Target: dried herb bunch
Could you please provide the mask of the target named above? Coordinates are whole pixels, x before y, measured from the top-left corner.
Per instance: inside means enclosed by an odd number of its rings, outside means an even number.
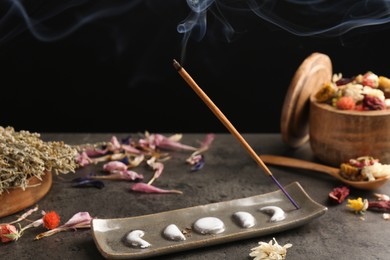
[[[28,187],[29,178],[34,176],[42,180],[41,176],[50,172],[57,174],[62,173],[74,172],[78,165],[75,159],[77,154],[76,149],[62,142],[46,142],[40,139],[40,134],[27,131],[15,131],[14,128],[9,126],[5,128],[0,126],[0,194],[13,188],[22,188],[23,190]]]

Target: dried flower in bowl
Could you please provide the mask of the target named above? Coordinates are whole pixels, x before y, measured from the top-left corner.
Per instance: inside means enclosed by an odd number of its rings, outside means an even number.
[[[341,110],[357,110],[361,111],[380,110],[389,109],[386,105],[386,97],[385,93],[388,93],[390,88],[390,79],[383,76],[379,76],[372,72],[369,71],[362,75],[360,74],[350,78],[344,78],[341,73],[334,75],[331,81],[324,83],[315,95],[316,101],[323,103],[327,103]]]

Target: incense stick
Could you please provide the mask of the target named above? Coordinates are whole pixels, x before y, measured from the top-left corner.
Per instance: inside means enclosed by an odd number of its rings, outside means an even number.
[[[265,172],[265,173],[269,175],[276,184],[282,191],[296,208],[299,209],[298,205],[276,179],[266,165],[252,148],[243,137],[230,122],[226,117],[220,110],[206,94],[197,84],[181,65],[175,60],[173,60],[173,65],[180,75],[204,102],[210,109],[215,115],[224,125],[231,133],[241,143],[251,156]]]

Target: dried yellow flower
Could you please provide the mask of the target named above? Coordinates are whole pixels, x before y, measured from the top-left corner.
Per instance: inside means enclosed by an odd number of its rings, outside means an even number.
[[[368,206],[368,200],[366,199],[362,200],[362,198],[360,197],[357,199],[348,199],[348,202],[346,206],[354,210],[356,214],[357,213],[363,213],[367,210]]]
[[[316,98],[318,102],[325,102],[329,100],[333,97],[335,96],[337,88],[336,90],[336,88],[333,84],[332,82],[326,82],[326,84],[325,82],[317,93],[316,92],[315,98]]]

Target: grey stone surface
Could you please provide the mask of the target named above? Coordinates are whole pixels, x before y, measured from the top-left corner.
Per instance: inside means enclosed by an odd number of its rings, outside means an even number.
[[[171,194],[145,194],[129,192],[130,182],[106,181],[104,189],[90,188],[75,188],[71,186],[71,179],[101,170],[101,164],[89,166],[68,174],[55,176],[51,190],[38,204],[41,210],[57,210],[64,222],[77,212],[88,211],[92,216],[100,218],[117,218],[143,215],[267,193],[279,189],[254,161],[234,137],[229,134],[217,134],[214,142],[205,155],[206,165],[199,172],[190,172],[190,166],[184,162],[189,152],[179,152],[171,153],[172,159],[166,162],[163,174],[155,183],[158,187],[182,190],[183,195]],[[314,259],[388,259],[390,252],[388,240],[388,224],[379,212],[367,211],[363,220],[346,208],[346,202],[340,205],[329,204],[328,193],[342,183],[330,177],[316,172],[268,166],[282,186],[297,181],[315,201],[328,207],[328,211],[323,215],[300,227],[274,234],[162,256],[153,259],[191,260],[196,259],[250,259],[249,254],[251,248],[256,247],[259,241],[269,242],[274,236],[281,245],[292,243],[293,247],[287,250],[287,260]],[[82,230],[59,233],[37,241],[33,240],[34,236],[44,230],[38,228],[28,230],[17,242],[0,245],[0,259],[103,259],[95,244],[90,230]],[[257,153],[285,155],[315,161],[308,144],[298,149],[292,149],[283,144],[280,134],[243,134],[245,138]],[[41,134],[44,140],[61,140],[70,144],[79,144],[110,140],[111,136],[124,137],[128,134],[48,134]],[[184,134],[181,142],[195,146],[206,134]],[[359,197],[374,199],[373,192],[351,189],[350,199]],[[140,167],[135,169],[149,179],[153,173],[145,167]],[[390,194],[390,189],[388,185],[374,192]],[[17,214],[1,219],[1,223],[14,220]]]

